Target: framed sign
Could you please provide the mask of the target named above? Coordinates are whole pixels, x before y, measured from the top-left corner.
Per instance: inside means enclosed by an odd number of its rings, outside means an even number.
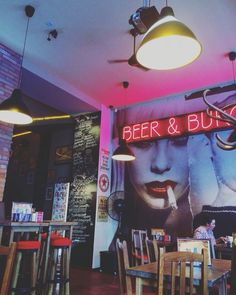
[[[98,203],[97,220],[99,222],[108,222],[107,204],[107,197],[105,196],[98,196]]]
[[[11,220],[17,222],[31,221],[32,213],[32,203],[17,202],[13,202],[12,205]]]
[[[54,189],[54,197],[53,202],[52,215],[51,219],[54,220],[62,221],[66,221],[67,215],[68,202],[69,192],[70,183],[56,183]]]
[[[54,191],[52,186],[48,186],[46,190],[46,194],[45,199],[48,200],[52,200],[53,198],[53,191]]]

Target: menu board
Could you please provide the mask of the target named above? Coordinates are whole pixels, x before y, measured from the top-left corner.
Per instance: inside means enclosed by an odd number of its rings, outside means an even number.
[[[73,155],[73,180],[71,184],[69,198],[67,221],[74,221],[78,222],[78,225],[74,227],[73,234],[73,240],[81,244],[87,245],[92,247],[94,234],[94,229],[96,205],[96,197],[97,187],[98,169],[99,149],[100,127],[100,112],[82,115],[81,115],[76,118],[76,123],[74,136]],[[87,252],[88,250],[90,247],[87,247]]]

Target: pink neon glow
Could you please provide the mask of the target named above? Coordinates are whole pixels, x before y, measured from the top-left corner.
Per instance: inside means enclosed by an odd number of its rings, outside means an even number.
[[[230,123],[225,122],[209,117],[206,112],[198,112],[194,113],[184,115],[157,120],[147,121],[131,125],[127,125],[123,127],[122,132],[122,138],[128,142],[132,142],[167,137],[178,136],[186,134],[191,134],[198,133],[204,131],[208,131],[227,128],[230,127]],[[233,116],[236,116],[236,105],[227,109],[227,113]],[[217,111],[213,111],[209,113],[215,117],[219,117],[219,113]]]

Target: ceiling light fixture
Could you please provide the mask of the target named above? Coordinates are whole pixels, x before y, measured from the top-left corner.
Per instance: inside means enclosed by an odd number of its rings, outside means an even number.
[[[132,151],[129,147],[126,142],[123,138],[120,138],[120,133],[119,136],[119,145],[113,153],[112,158],[113,160],[122,161],[131,161],[135,160],[135,156]],[[123,81],[122,84],[124,89],[127,89],[129,86],[129,82],[127,81]]]
[[[117,148],[113,153],[112,158],[113,160],[122,161],[131,161],[135,160],[135,157],[131,149],[130,149],[125,141],[126,140],[121,139]]]
[[[55,29],[50,31],[49,31],[47,39],[49,41],[53,40],[52,39],[52,38],[56,39],[58,35],[58,31]]]
[[[193,32],[184,24],[175,18],[173,9],[166,4],[166,5],[161,11],[160,16],[156,22],[151,26],[145,34],[137,51],[136,56],[138,62],[143,66],[150,69],[163,70],[167,70],[179,68],[191,63],[199,57],[202,47]]]
[[[35,9],[32,5],[28,5],[26,6],[25,7],[25,13],[28,18],[27,23],[24,41],[22,57],[21,61],[20,72],[18,82],[18,88],[13,90],[13,91],[10,97],[2,102],[0,105],[0,120],[7,123],[14,124],[24,125],[25,124],[29,124],[32,122],[32,118],[28,109],[23,100],[22,96],[23,96],[20,88],[21,84],[22,76],[22,69],[25,50],[27,36],[29,23],[30,18],[34,15]]]
[[[27,135],[32,133],[32,131],[27,131],[23,132],[16,134],[15,134],[11,137],[14,138],[21,136]]]
[[[70,119],[72,117],[69,115],[56,115],[58,116],[54,115],[56,116],[49,116],[43,117],[33,118],[33,122],[39,121],[43,121],[52,120]]]

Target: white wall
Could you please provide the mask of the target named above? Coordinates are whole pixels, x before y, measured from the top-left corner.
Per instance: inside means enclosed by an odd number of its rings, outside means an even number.
[[[95,228],[94,238],[93,259],[92,268],[96,268],[100,266],[100,251],[107,251],[116,230],[117,226],[117,222],[113,220],[107,216],[107,221],[98,221],[99,211],[98,213],[99,198],[104,197],[108,198],[110,193],[111,175],[111,162],[112,144],[111,135],[112,137],[113,115],[113,111],[105,106],[102,106],[101,116],[100,137],[99,162],[98,176],[97,193],[96,211]],[[106,191],[102,191],[100,186],[99,180],[102,175],[107,175],[109,181],[109,185]],[[106,164],[106,158],[108,155],[108,163]]]

